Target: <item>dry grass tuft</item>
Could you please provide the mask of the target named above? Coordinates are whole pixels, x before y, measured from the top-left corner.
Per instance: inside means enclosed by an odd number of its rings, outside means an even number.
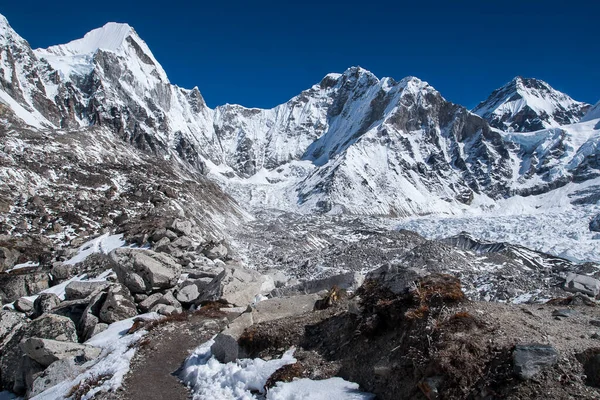
[[[96,387],[100,385],[112,377],[112,375],[106,374],[101,374],[99,375],[94,375],[82,381],[78,384],[72,387],[67,394],[66,397],[75,400],[80,400],[91,390]]]

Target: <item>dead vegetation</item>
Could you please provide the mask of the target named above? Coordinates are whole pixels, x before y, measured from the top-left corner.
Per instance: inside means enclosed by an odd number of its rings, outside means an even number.
[[[93,375],[88,378],[83,380],[78,384],[72,387],[66,395],[66,397],[75,400],[80,400],[91,390],[99,386],[107,380],[111,378],[112,376],[108,374],[102,374],[98,375]]]

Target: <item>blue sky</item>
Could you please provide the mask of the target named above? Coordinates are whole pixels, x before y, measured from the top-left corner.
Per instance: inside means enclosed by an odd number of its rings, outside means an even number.
[[[342,72],[350,66],[359,65],[381,77],[390,76],[397,79],[411,74],[429,82],[448,99],[471,108],[487,97],[491,91],[518,75],[543,79],[578,100],[594,103],[600,99],[600,40],[597,29],[600,1],[575,2],[530,0],[493,2],[487,1],[380,1],[346,2],[305,0],[291,3],[286,1],[186,1],[174,0],[167,2],[116,1],[88,2],[67,0],[58,2],[35,1],[5,1],[0,8],[11,24],[35,48],[68,42],[109,21],[130,23],[147,43],[174,83],[187,88],[198,86],[210,107],[230,102],[255,107],[272,107],[285,101],[317,82],[329,72]]]

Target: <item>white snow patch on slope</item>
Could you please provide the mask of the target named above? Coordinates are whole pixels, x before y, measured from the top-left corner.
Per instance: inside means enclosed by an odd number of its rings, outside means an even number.
[[[55,386],[32,398],[38,400],[52,400],[66,398],[71,389],[87,379],[103,376],[107,378],[99,385],[93,388],[81,398],[90,399],[100,392],[113,392],[121,386],[124,377],[130,368],[130,363],[136,351],[135,344],[147,333],[144,329],[127,336],[127,332],[137,318],[153,320],[163,318],[156,313],[140,314],[135,317],[113,323],[104,331],[96,335],[86,342],[86,344],[102,348],[102,354],[96,359],[84,364],[85,371],[73,379],[62,382]]]
[[[110,235],[106,233],[83,244],[76,255],[70,259],[64,262],[64,264],[73,265],[83,261],[90,255],[96,253],[102,253],[106,254],[115,249],[124,246],[126,242],[123,239],[123,235]]]
[[[183,381],[191,387],[194,400],[248,400],[260,398],[251,393],[255,391],[263,393],[267,379],[278,369],[285,365],[292,364],[297,361],[293,356],[294,349],[288,350],[281,358],[267,361],[260,359],[243,359],[226,364],[222,364],[212,356],[210,349],[215,340],[211,340],[201,344],[186,361],[181,377]],[[289,383],[280,383],[268,393],[266,398],[270,400],[312,400],[347,399],[365,400],[374,398],[374,395],[358,392],[358,384],[347,382],[340,378],[333,378],[328,380],[316,381],[304,379]]]
[[[316,381],[308,379],[301,379],[284,383],[280,382],[267,393],[267,400],[331,400],[335,399],[354,400],[367,400],[374,399],[375,395],[359,391],[359,384],[346,381],[338,377]]]

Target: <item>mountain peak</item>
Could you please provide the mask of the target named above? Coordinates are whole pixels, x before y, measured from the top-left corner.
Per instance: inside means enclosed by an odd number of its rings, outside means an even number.
[[[85,34],[83,38],[72,41],[68,43],[49,47],[46,51],[59,55],[79,55],[95,53],[99,50],[118,51],[123,45],[126,39],[133,34],[138,36],[130,25],[122,23],[109,22],[102,27],[93,30]]]
[[[567,95],[553,88],[543,80],[518,76],[500,88],[493,91],[490,96],[471,111],[487,120],[493,126],[503,130],[532,131],[555,127],[578,122],[588,108],[588,104],[576,101]]]

